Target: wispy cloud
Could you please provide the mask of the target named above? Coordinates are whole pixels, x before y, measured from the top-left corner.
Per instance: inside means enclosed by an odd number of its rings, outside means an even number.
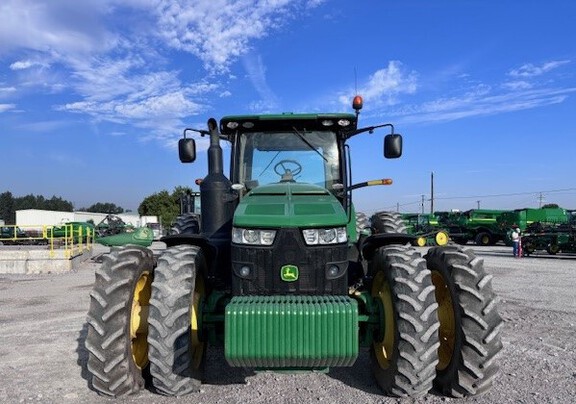
[[[569,60],[562,60],[560,61],[552,61],[546,62],[540,65],[535,65],[530,63],[522,65],[518,68],[511,69],[508,74],[509,76],[514,77],[529,78],[533,77],[540,76],[570,62]]]
[[[214,72],[226,72],[232,62],[250,50],[251,41],[267,36],[271,32],[284,26],[287,22],[292,20],[299,14],[299,10],[316,7],[324,2],[317,0],[277,0],[269,1],[247,0],[193,1],[189,0],[182,0],[162,3],[157,7],[159,35],[171,47],[191,53],[203,61],[205,68]]]
[[[50,66],[46,63],[40,62],[39,61],[27,60],[21,60],[13,63],[9,66],[11,70],[23,70],[28,69],[32,67],[40,67],[47,68]]]
[[[468,75],[459,73],[450,83],[451,87],[445,91],[449,95],[426,100],[428,93],[418,94],[420,76],[415,72],[409,72],[398,62],[390,62],[386,69],[381,69],[370,76],[362,91],[365,99],[373,102],[366,102],[366,111],[373,115],[383,115],[395,117],[396,122],[415,123],[450,121],[474,116],[491,115],[534,108],[561,103],[571,94],[576,93],[576,87],[556,84],[550,74],[556,69],[571,62],[567,60],[546,62],[539,66],[527,64],[503,74],[501,78],[487,82],[471,81]],[[521,80],[508,81],[508,77],[521,77]],[[350,103],[348,98],[341,97],[341,102]]]
[[[279,107],[279,102],[277,97],[269,86],[266,79],[266,68],[260,55],[250,55],[252,56],[243,58],[243,63],[247,72],[247,76],[260,98],[260,100],[252,102],[250,108],[252,111],[260,113],[273,111],[277,111]]]
[[[398,104],[400,94],[414,94],[418,86],[418,76],[416,72],[412,71],[408,71],[400,61],[390,61],[386,67],[378,70],[371,74],[363,84],[359,87],[358,92],[369,106],[368,109],[376,109],[385,106],[390,106]],[[341,92],[338,98],[341,104],[349,107],[351,101],[349,96],[355,92],[351,88]]]
[[[0,104],[0,113],[2,113],[16,108],[16,105],[14,104]]]
[[[13,94],[17,91],[16,87],[12,86],[7,86],[9,87],[0,87],[0,97],[7,97]]]
[[[182,125],[182,120],[209,108],[208,95],[229,97],[231,93],[220,88],[218,74],[229,74],[231,65],[250,50],[252,42],[282,27],[309,9],[319,6],[324,0],[219,0],[215,1],[175,0],[163,2],[156,0],[85,0],[80,7],[72,0],[4,0],[0,5],[0,57],[16,51],[27,56],[12,61],[9,66],[17,83],[20,92],[33,88],[52,94],[67,89],[76,100],[54,107],[58,110],[86,114],[96,121],[106,121],[146,128],[157,137],[166,138]],[[278,101],[266,83],[264,65],[260,62],[248,66],[249,76],[262,99],[258,102],[274,107]],[[191,76],[188,71],[184,80],[181,71],[170,68],[170,53],[175,50],[193,55],[204,67]],[[13,110],[14,104],[3,104],[1,111]]]

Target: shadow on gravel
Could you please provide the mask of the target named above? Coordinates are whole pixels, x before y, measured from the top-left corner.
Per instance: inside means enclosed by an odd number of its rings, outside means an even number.
[[[370,366],[365,364],[370,364],[370,356],[367,350],[361,350],[355,364],[351,367],[339,367],[329,368],[328,376],[341,382],[346,385],[370,394],[381,395],[383,394],[375,380]]]
[[[209,346],[206,353],[206,365],[203,384],[218,385],[247,384],[247,378],[256,374],[252,369],[245,368],[231,367],[227,364],[224,354],[224,347],[215,347]]]
[[[77,356],[77,363],[80,367],[81,371],[81,376],[87,383],[88,388],[93,391],[95,391],[92,386],[91,382],[91,378],[87,368],[88,358],[88,352],[86,348],[85,343],[87,337],[88,329],[88,324],[84,323],[81,330],[79,332],[77,340],[77,346],[76,350]]]
[[[532,254],[523,256],[522,259],[535,260],[533,259],[556,260],[563,260],[576,259],[576,254],[558,253],[560,254],[552,255],[545,253],[542,254],[538,253],[534,253]],[[512,253],[493,251],[476,251],[476,256],[480,257],[486,256],[503,258],[518,259],[514,257],[513,258]]]
[[[399,400],[411,400],[410,403],[414,399],[406,399],[398,398],[384,394],[378,385],[373,375],[371,367],[371,360],[369,351],[365,350],[360,352],[355,364],[351,367],[339,368],[331,368],[327,375],[332,378],[341,381],[343,384],[362,391],[366,393],[381,396],[383,401],[387,398]],[[430,396],[446,398],[443,394],[432,388],[427,395]],[[419,400],[427,401],[425,396]]]

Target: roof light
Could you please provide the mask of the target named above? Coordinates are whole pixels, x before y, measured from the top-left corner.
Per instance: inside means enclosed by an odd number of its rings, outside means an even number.
[[[354,110],[359,111],[363,106],[363,100],[361,96],[357,95],[356,95],[353,100],[353,101],[352,105]]]
[[[324,120],[320,123],[324,126],[331,126],[335,123],[331,120]]]
[[[338,125],[344,127],[350,125],[350,120],[346,119],[341,119],[338,121]]]
[[[243,122],[242,125],[243,128],[249,129],[254,127],[254,123],[252,122]]]
[[[226,124],[227,129],[228,128],[231,129],[235,129],[239,126],[238,122],[231,121]]]

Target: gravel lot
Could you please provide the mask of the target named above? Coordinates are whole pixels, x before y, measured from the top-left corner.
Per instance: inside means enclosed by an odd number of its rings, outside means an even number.
[[[286,374],[268,372],[255,374],[247,370],[227,367],[221,349],[211,348],[208,353],[207,380],[200,393],[180,398],[169,398],[143,391],[139,395],[116,400],[102,397],[89,389],[85,367],[87,357],[84,342],[87,330],[85,322],[95,270],[99,264],[89,260],[75,272],[58,275],[0,275],[0,402],[5,403],[100,403],[104,402],[131,403],[141,402],[150,403],[300,403],[307,402],[369,403],[412,402],[382,396],[371,374],[368,354],[363,352],[353,367],[333,369],[327,374],[316,373]],[[486,271],[494,275],[493,285],[501,301],[499,312],[505,321],[503,332],[504,348],[500,356],[501,372],[492,389],[483,396],[462,400],[450,399],[431,393],[417,402],[441,403],[456,401],[491,403],[573,403],[576,392],[576,255],[553,256],[543,255],[520,259],[513,258],[509,247],[472,248],[484,259]]]

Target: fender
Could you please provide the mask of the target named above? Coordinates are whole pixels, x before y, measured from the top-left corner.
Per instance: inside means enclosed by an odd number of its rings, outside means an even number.
[[[380,247],[392,244],[406,244],[415,241],[417,237],[412,235],[401,233],[379,233],[367,237],[362,243],[360,247],[361,252],[365,259],[370,260],[372,259],[375,250]]]

